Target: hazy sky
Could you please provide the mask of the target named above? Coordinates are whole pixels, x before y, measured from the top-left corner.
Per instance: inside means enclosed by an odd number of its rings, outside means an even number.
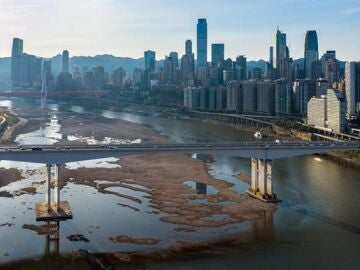
[[[291,56],[295,58],[302,57],[306,29],[316,29],[318,33],[320,55],[326,50],[335,49],[339,59],[350,60],[360,60],[360,0],[0,0],[0,56],[10,56],[12,38],[16,36],[24,39],[24,48],[26,52],[46,57],[55,55],[68,48],[70,55],[80,55],[113,54],[119,56],[142,57],[144,49],[156,50],[158,60],[171,51],[178,51],[180,55],[184,53],[184,41],[192,38],[194,50],[196,46],[196,28],[197,18],[203,17],[207,18],[208,26],[209,58],[210,58],[210,43],[225,43],[225,57],[234,57],[243,53],[251,60],[268,58],[268,48],[272,43],[277,24],[282,32],[286,32]]]

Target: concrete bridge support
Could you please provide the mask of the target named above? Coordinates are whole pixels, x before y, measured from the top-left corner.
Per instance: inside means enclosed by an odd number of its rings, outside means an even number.
[[[55,167],[55,177],[54,194],[54,202],[56,205],[57,209],[61,208],[60,207],[60,188],[59,184],[60,170],[61,166],[60,164],[56,164]]]
[[[265,202],[278,202],[277,196],[273,193],[272,178],[272,160],[268,159],[263,159],[251,158],[251,187],[247,192],[248,194]]]
[[[68,201],[60,201],[60,186],[59,182],[61,169],[61,164],[47,164],[46,167],[45,193],[45,203],[35,203],[36,221],[56,221],[60,220],[69,219],[73,217],[71,211]],[[52,177],[52,166],[55,170],[54,175],[54,196],[52,201],[52,195],[51,191],[52,183],[51,179]]]

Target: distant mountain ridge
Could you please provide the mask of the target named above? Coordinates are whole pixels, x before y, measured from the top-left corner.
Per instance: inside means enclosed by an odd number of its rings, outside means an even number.
[[[86,56],[74,56],[70,58],[70,67],[75,66],[79,67],[81,70],[84,66],[91,68],[99,65],[104,67],[105,71],[111,74],[116,68],[122,67],[128,74],[131,78],[132,73],[135,68],[144,68],[144,58],[140,58],[136,59],[128,57],[121,57],[105,54],[106,55]],[[11,57],[5,57],[0,59],[0,74],[6,75],[10,75]],[[62,57],[60,54],[51,58],[52,62],[52,71],[55,76],[61,71],[62,61]],[[266,61],[261,59],[262,60],[252,61],[251,60],[247,62],[247,69],[250,70],[256,67],[265,70]],[[304,59],[300,58],[293,61],[302,64]],[[345,62],[340,61],[340,67],[344,69]],[[157,66],[161,66],[163,61],[163,60],[157,61]]]

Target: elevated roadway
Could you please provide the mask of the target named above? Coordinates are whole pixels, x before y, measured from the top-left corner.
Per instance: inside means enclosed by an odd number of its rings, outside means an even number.
[[[96,145],[39,145],[12,147],[0,146],[0,160],[19,161],[25,162],[42,163],[46,164],[47,170],[47,178],[45,182],[45,202],[36,204],[35,208],[38,221],[45,220],[52,220],[72,218],[72,214],[68,202],[60,201],[59,177],[63,163],[111,157],[118,157],[132,155],[164,153],[192,153],[216,155],[223,155],[247,158],[251,158],[251,185],[247,193],[252,196],[265,202],[275,202],[279,201],[276,194],[273,191],[272,167],[274,159],[307,155],[337,151],[355,150],[359,151],[360,147],[360,142],[356,141],[344,142],[321,142],[317,141],[311,142],[277,142],[279,143],[259,141],[261,142],[221,143],[172,144],[134,144],[126,145],[122,144]],[[51,198],[51,179],[53,166],[55,168],[54,201]]]

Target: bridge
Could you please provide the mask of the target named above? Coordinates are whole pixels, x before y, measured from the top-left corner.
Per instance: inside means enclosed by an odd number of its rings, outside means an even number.
[[[112,93],[109,91],[102,90],[98,90],[96,91],[50,91],[46,92],[34,91],[20,92],[22,91],[16,92],[0,92],[0,97],[45,97],[43,96],[52,97],[74,97],[91,96],[100,97],[109,95]]]
[[[61,170],[61,165],[65,163],[72,162],[113,157],[119,157],[131,155],[165,153],[174,153],[220,155],[247,158],[251,158],[251,185],[247,193],[251,196],[259,199],[265,202],[277,202],[279,201],[273,189],[272,172],[273,160],[284,158],[324,153],[334,151],[360,150],[360,142],[356,141],[344,142],[321,142],[317,141],[309,142],[268,142],[262,141],[258,142],[224,143],[168,144],[134,144],[85,145],[43,145],[11,147],[0,146],[0,160],[16,161],[38,163],[46,164],[47,170],[47,178],[45,182],[46,191],[45,194],[45,203],[36,203],[37,221],[72,218],[69,204],[60,200],[59,177]],[[55,170],[54,201],[51,200],[51,171],[54,166]]]

